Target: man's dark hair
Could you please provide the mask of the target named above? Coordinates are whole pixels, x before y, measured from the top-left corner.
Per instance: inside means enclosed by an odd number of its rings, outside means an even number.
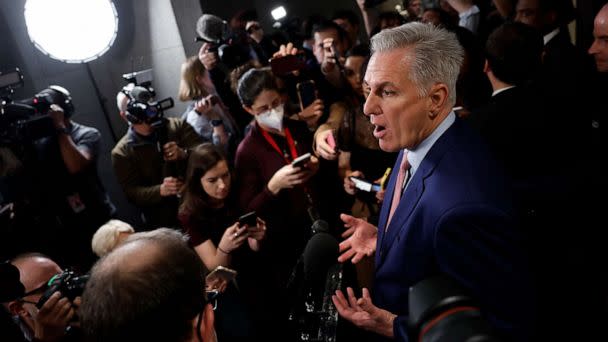
[[[554,11],[556,14],[556,25],[559,26],[566,25],[576,18],[576,10],[571,0],[538,0],[538,4],[540,12],[545,14]],[[516,5],[519,0],[515,2]]]
[[[342,42],[346,42],[348,38],[347,39],[347,34],[345,30],[340,26],[334,22],[330,20],[325,20],[313,26],[313,35],[318,32],[325,32],[331,30],[336,30],[336,31],[338,35],[338,39]]]
[[[343,19],[347,21],[352,25],[355,26],[359,26],[360,24],[359,17],[351,10],[339,10],[335,12],[334,13],[332,17],[332,21],[336,19]]]
[[[486,57],[490,68],[495,76],[501,81],[509,84],[518,85],[534,78],[536,73],[540,69],[542,62],[543,40],[539,32],[533,28],[521,23],[513,22],[508,22],[497,28],[489,37],[486,44]]]
[[[189,248],[183,235],[175,230],[163,228],[154,231],[134,234],[121,245],[98,262],[93,268],[84,293],[79,313],[83,330],[87,341],[184,341],[190,338],[193,330],[192,321],[203,309],[205,303],[203,271],[204,267],[200,259],[194,251]]]

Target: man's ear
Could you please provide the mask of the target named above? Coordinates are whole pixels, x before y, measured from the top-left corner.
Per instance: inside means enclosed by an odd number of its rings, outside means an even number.
[[[429,114],[433,119],[442,112],[445,107],[448,100],[449,95],[449,91],[447,85],[443,83],[438,83],[433,85],[429,91],[428,99],[429,101]]]
[[[8,303],[7,307],[9,312],[10,312],[11,316],[22,316],[28,312],[23,308],[22,302],[18,301],[12,301]]]
[[[491,70],[491,68],[490,68],[488,60],[486,59],[484,63],[483,72],[486,73],[490,72]]]

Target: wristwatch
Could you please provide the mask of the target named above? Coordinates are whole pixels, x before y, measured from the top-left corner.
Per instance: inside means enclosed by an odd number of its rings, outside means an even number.
[[[223,121],[220,119],[213,119],[212,121],[211,119],[211,124],[214,128],[215,127],[219,126],[223,124]]]

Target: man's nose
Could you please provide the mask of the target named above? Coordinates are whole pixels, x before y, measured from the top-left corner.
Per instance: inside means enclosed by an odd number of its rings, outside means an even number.
[[[364,104],[363,111],[366,116],[374,115],[378,115],[380,111],[379,109],[377,97],[372,93],[370,93],[367,97],[365,102]]]
[[[597,40],[594,40],[588,51],[588,53],[592,55],[597,53],[598,51],[597,44]]]

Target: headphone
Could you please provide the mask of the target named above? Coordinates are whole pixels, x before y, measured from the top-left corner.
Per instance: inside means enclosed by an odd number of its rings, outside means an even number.
[[[75,110],[72,100],[72,98],[68,90],[63,87],[56,85],[51,85],[47,88],[36,94],[36,97],[41,97],[45,99],[49,104],[57,104],[64,110],[64,114],[66,118],[70,118],[73,114]]]

